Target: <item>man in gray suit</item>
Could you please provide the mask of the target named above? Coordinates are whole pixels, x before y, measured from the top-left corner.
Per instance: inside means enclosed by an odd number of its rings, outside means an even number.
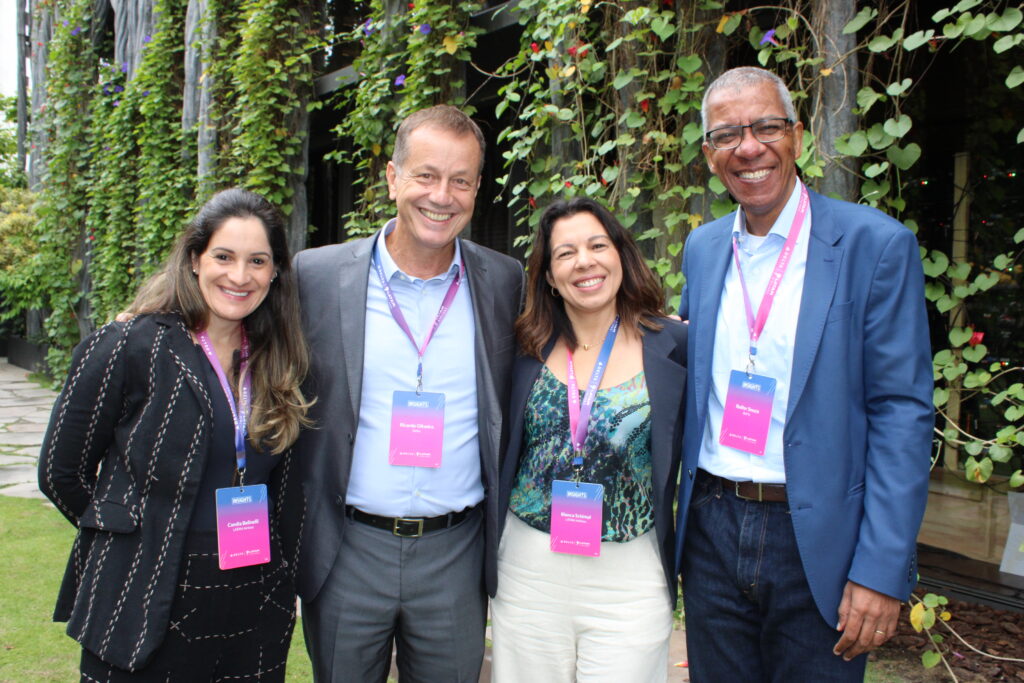
[[[486,607],[485,586],[493,594],[496,528],[498,463],[502,440],[502,415],[515,348],[513,326],[521,300],[523,269],[515,260],[457,237],[472,216],[483,163],[484,139],[476,124],[454,107],[437,106],[414,113],[401,124],[386,177],[397,215],[370,238],[301,252],[295,261],[311,362],[308,390],[318,399],[310,415],[317,423],[295,445],[304,474],[309,507],[298,576],[306,639],[317,681],[385,682],[395,642],[402,681],[478,681],[483,654]]]

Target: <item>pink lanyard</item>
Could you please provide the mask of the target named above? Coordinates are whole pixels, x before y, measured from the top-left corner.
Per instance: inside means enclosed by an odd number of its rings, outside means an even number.
[[[763,330],[783,276],[789,264],[809,206],[809,194],[804,184],[800,182],[801,196],[788,236],[778,257],[755,317],[753,311],[749,294],[740,264],[737,240],[737,233],[733,232],[732,241],[734,261],[741,285],[748,325],[750,342],[747,373],[752,374],[754,367],[754,358],[757,353],[756,345]]]
[[[236,463],[240,478],[244,476],[246,464],[246,454],[245,441],[247,433],[247,422],[250,409],[251,397],[251,376],[246,372],[250,349],[247,335],[244,324],[241,328],[241,338],[239,375],[244,377],[240,390],[239,402],[236,404],[230,384],[216,355],[206,329],[195,334],[200,343],[204,353],[214,369],[231,410],[234,426],[234,439],[236,455]]]
[[[417,394],[421,394],[423,387],[423,356],[432,338],[451,306],[459,289],[464,272],[464,265],[460,262],[458,270],[442,302],[433,324],[422,345],[418,345],[409,326],[398,304],[395,296],[386,278],[379,253],[379,244],[374,251],[373,264],[386,298],[388,306],[393,318],[412,343],[417,352],[418,357],[417,378]]]
[[[589,429],[589,419],[598,388],[603,377],[614,343],[619,325],[618,315],[608,329],[581,405],[572,356],[572,352],[567,349],[567,390],[571,440],[573,451],[573,459],[572,464],[578,478],[583,466],[583,448]]]

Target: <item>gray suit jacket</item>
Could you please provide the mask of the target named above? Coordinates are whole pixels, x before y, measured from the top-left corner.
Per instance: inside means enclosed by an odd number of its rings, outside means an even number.
[[[335,562],[344,528],[344,509],[359,415],[364,354],[365,304],[375,235],[357,241],[302,251],[294,257],[302,310],[303,326],[311,354],[310,374],[304,391],[318,399],[310,413],[317,426],[304,432],[295,447],[310,505],[298,573],[299,593],[305,601],[315,599]],[[516,260],[462,239],[461,248],[470,289],[476,329],[475,340],[480,458],[485,496],[485,546],[488,559],[496,554],[499,457],[504,451],[506,429],[503,419],[515,349],[513,323],[520,307],[523,285],[523,269]],[[492,595],[497,578],[487,576],[486,587]]]

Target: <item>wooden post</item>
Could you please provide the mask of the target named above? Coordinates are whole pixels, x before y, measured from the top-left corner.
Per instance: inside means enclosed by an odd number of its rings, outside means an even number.
[[[971,197],[967,191],[969,167],[969,153],[962,152],[954,155],[954,209],[951,260],[954,265],[967,262],[967,252],[968,232]],[[956,426],[960,423],[962,378],[958,377],[949,385],[949,398],[946,405],[947,428]],[[949,311],[949,327],[963,327],[966,318],[965,305],[961,301]],[[947,443],[944,449],[944,465],[947,470],[958,471],[958,447]],[[953,355],[957,362],[962,361],[962,351],[954,348]],[[967,283],[963,279],[954,279],[952,283],[954,288]]]

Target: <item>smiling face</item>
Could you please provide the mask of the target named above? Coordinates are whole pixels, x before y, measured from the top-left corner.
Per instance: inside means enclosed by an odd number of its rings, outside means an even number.
[[[607,314],[610,318],[616,312],[616,299],[624,277],[619,253],[601,222],[590,212],[581,212],[559,219],[553,224],[551,232],[550,266],[547,276],[548,283],[558,291],[570,316],[581,314]]]
[[[275,271],[272,254],[265,227],[259,218],[250,216],[245,218],[233,217],[226,219],[212,235],[204,252],[192,258],[192,265],[197,277],[199,288],[209,311],[207,328],[233,326],[258,308],[268,293]]]
[[[389,161],[386,172],[390,198],[396,201],[397,213],[396,229],[388,236],[388,249],[402,268],[406,269],[410,256],[414,261],[450,259],[455,239],[468,223],[473,213],[476,194],[480,184],[481,145],[472,134],[460,135],[436,126],[424,125],[410,132],[407,141],[407,151],[400,167]]]
[[[798,121],[782,139],[771,143],[761,143],[753,135],[750,129],[744,129],[739,147],[727,150],[716,150],[705,141],[703,148],[710,170],[717,175],[744,211],[749,231],[753,234],[767,234],[784,207],[793,189],[796,179],[795,159],[801,154],[803,127]],[[727,125],[747,125],[766,118],[786,118],[785,110],[774,85],[769,82],[761,82],[740,89],[724,88],[713,93],[708,100],[706,127],[708,131]]]

